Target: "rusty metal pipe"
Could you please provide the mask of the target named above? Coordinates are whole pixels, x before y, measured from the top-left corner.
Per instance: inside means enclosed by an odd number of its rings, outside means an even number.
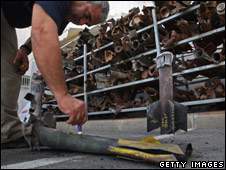
[[[157,94],[157,93],[156,89],[150,87],[146,87],[144,90],[145,93],[151,96],[156,96]]]
[[[114,51],[117,53],[121,53],[123,51],[123,47],[121,45],[117,45],[114,47]]]
[[[174,124],[174,120],[172,121],[171,118],[174,118],[174,113],[170,112],[169,111],[169,101],[173,101],[173,85],[172,68],[173,54],[170,52],[164,52],[157,56],[157,67],[159,71],[159,85],[161,109],[161,114],[162,114],[161,118],[162,118],[161,130],[161,134],[166,134],[174,132],[174,128],[172,124],[171,123],[173,122]]]
[[[142,52],[143,52],[144,49],[140,42],[138,40],[134,40],[133,42],[132,40],[132,47],[133,53],[132,51],[133,55],[134,55],[138,54]]]
[[[158,76],[158,71],[156,67],[156,64],[154,64],[148,68],[148,74],[150,77],[154,77]]]
[[[129,37],[124,37],[122,40],[122,45],[123,49],[125,52],[129,52],[131,49],[131,44],[129,40]]]
[[[217,12],[218,15],[226,17],[225,16],[225,3],[221,2],[223,3],[219,3],[216,8]]]
[[[134,24],[132,20],[129,22],[129,27],[133,28]]]
[[[221,63],[219,62],[224,61],[224,57],[219,53],[214,53],[211,57],[214,62],[217,63]]]
[[[160,9],[160,18],[162,19],[166,18],[170,16],[170,11],[168,7],[164,6]]]
[[[154,43],[154,41],[152,37],[147,33],[146,33],[142,34],[141,40],[142,38],[143,42],[144,40],[143,45],[149,45],[153,43]]]
[[[225,25],[225,18],[221,16],[216,13],[212,13],[214,14],[210,16],[212,17],[209,19],[211,19],[211,23],[214,30],[215,29],[221,27]]]
[[[125,79],[128,78],[128,74],[126,73],[118,72],[120,71],[109,70],[109,73],[107,74],[110,74],[110,77],[113,78]]]
[[[205,2],[201,2],[200,5],[200,7],[196,10],[196,14],[200,17],[206,16],[205,17],[210,15],[211,14],[208,8],[207,7],[206,3]]]
[[[105,61],[106,63],[112,60],[116,55],[113,51],[109,50],[105,50],[104,54],[105,58]]]
[[[84,43],[85,42],[81,39],[78,39],[77,44],[79,47],[82,47]]]
[[[139,41],[138,40],[134,40],[132,43],[132,48],[134,51],[137,50],[140,45]]]
[[[194,52],[194,57],[198,59],[205,59],[209,61],[212,61],[211,57],[207,54],[203,48],[197,48]]]

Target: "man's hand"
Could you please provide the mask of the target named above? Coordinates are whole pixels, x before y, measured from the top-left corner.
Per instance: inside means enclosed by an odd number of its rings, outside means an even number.
[[[14,59],[13,63],[17,68],[17,73],[20,75],[24,75],[29,68],[29,62],[27,52],[28,51],[24,48],[20,48],[18,51],[17,49],[16,56]]]
[[[74,125],[83,125],[87,120],[87,115],[86,111],[85,104],[84,102],[73,97],[69,94],[66,94],[66,95],[58,99],[57,100],[58,105],[61,111],[64,113],[69,115],[69,119],[66,123]]]

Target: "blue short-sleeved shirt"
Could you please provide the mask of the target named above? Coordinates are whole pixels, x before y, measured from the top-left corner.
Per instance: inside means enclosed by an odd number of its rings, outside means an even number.
[[[63,31],[69,22],[67,21],[65,17],[70,8],[71,2],[72,1],[1,1],[1,4],[2,8],[7,20],[12,27],[19,28],[25,28],[31,26],[32,12],[34,2],[38,3],[45,11],[55,22],[58,28],[58,34],[61,35]]]

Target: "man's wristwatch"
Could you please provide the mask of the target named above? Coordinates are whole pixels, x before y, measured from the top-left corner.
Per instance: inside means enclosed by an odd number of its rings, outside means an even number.
[[[20,49],[22,47],[26,49],[28,53],[28,56],[30,54],[32,50],[25,44],[21,46],[20,45]]]

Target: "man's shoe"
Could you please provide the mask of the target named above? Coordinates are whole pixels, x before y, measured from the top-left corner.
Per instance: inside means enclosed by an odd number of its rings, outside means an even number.
[[[24,148],[29,148],[29,146],[25,139],[23,138],[25,137],[22,137],[16,140],[5,143],[1,143],[1,150],[4,149],[9,149]]]

